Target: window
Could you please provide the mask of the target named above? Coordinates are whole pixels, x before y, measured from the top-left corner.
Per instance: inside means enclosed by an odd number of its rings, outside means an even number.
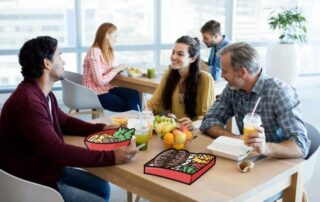
[[[4,0],[0,0],[0,4],[5,3],[0,8],[0,31],[1,29],[0,37],[1,49],[19,49],[25,41],[40,35],[49,35],[58,39],[61,47],[75,46],[75,43],[72,43],[72,38],[75,38],[75,29],[70,29],[75,23],[74,6],[72,1],[57,0],[54,4],[53,2],[48,0],[44,0],[40,3],[36,0],[21,1],[15,0],[10,1]]]
[[[216,20],[220,22],[222,26],[222,30],[224,30],[225,24],[225,17],[226,13],[225,4],[226,1],[222,0],[200,0],[196,1],[188,0],[162,0],[161,3],[161,42],[163,43],[172,44],[175,40],[184,35],[188,35],[192,36],[197,37],[201,40],[201,34],[200,30],[204,23],[212,19]]]
[[[34,0],[23,1],[19,0],[0,0],[0,90],[14,88],[22,79],[17,57],[20,48],[25,41],[40,35],[49,35],[58,39],[60,48],[63,53],[62,56],[66,63],[65,70],[82,72],[83,57],[94,40],[95,33],[99,25],[104,22],[113,22],[118,28],[119,33],[118,42],[115,48],[116,63],[135,64],[142,63],[155,66],[158,70],[167,68],[170,63],[170,55],[175,41],[182,35],[188,35],[197,37],[201,40],[200,29],[205,22],[212,19],[219,21],[222,26],[222,32],[234,41],[246,41],[256,47],[261,55],[262,64],[265,64],[266,54],[269,43],[277,41],[277,33],[270,30],[267,20],[271,9],[285,7],[300,6],[307,18],[308,36],[308,43],[301,46],[303,57],[302,74],[320,73],[320,67],[316,60],[320,49],[320,41],[319,37],[320,31],[319,23],[320,15],[320,1],[314,0],[298,0],[294,1],[286,0],[275,1],[271,0],[200,0],[196,1],[188,0],[131,0],[74,0],[70,1],[60,0],[51,1],[47,0],[40,1]],[[202,44],[201,57],[207,61],[210,49]]]
[[[110,22],[116,25],[118,29],[119,34],[118,41],[118,45],[131,45],[152,44],[154,40],[154,7],[153,1],[149,0],[136,0],[132,1],[126,0],[83,0],[81,6],[81,13],[83,41],[83,45],[90,46],[94,39],[95,33],[99,25],[105,22]]]
[[[48,0],[44,0],[40,3],[36,0],[21,1],[15,0],[0,0],[0,48],[0,73],[1,77],[0,82],[0,90],[15,87],[22,79],[21,70],[17,56],[20,48],[25,41],[40,35],[49,35],[58,39],[60,48],[66,48],[75,47],[75,31],[74,27],[75,23],[75,13],[73,1],[58,0],[54,2]],[[72,64],[77,70],[75,53],[71,53],[75,56],[70,58],[67,53],[65,58],[68,58],[67,64]]]

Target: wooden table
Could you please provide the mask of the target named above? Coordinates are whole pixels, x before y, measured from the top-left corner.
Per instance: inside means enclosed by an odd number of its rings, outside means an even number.
[[[154,79],[150,79],[146,77],[132,77],[120,75],[117,75],[111,82],[111,84],[115,86],[131,88],[136,90],[140,92],[140,93],[144,93],[153,94],[159,84],[161,80],[161,75],[159,75],[155,78]]]
[[[131,88],[136,90],[140,92],[140,93],[144,93],[153,94],[157,87],[160,83],[162,76],[162,74],[155,76],[155,78],[151,79],[150,79],[146,77],[132,77],[128,76],[118,75],[111,81],[111,84],[115,86]],[[227,82],[223,80],[219,80],[221,81],[215,81],[215,95],[217,95],[221,94]]]
[[[283,201],[301,201],[302,197],[303,182],[301,171],[305,160],[301,159],[264,159],[257,162],[253,170],[247,174],[242,173],[237,170],[235,161],[217,157],[216,165],[191,185],[188,185],[171,180],[155,176],[149,175],[143,173],[143,165],[163,150],[162,145],[158,137],[155,136],[150,139],[149,143],[148,150],[139,152],[129,163],[115,166],[95,168],[84,168],[88,171],[119,186],[148,200],[153,201],[251,201],[261,201],[268,198],[281,191],[284,190]],[[206,147],[213,140],[197,131],[195,132],[200,135],[190,143],[187,148],[191,152],[207,152]],[[70,144],[84,147],[83,138],[66,136],[65,141]],[[109,117],[92,121],[95,122],[101,122],[105,123],[110,121]]]

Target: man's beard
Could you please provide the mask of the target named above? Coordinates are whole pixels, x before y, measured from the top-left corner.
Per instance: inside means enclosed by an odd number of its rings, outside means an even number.
[[[230,81],[229,84],[229,86],[231,90],[235,90],[237,91],[241,89],[244,85],[244,80],[237,76],[234,81],[235,84],[234,85],[230,85]]]

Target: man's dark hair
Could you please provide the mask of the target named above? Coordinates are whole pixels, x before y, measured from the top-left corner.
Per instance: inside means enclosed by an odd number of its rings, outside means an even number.
[[[50,60],[51,62],[58,43],[56,39],[49,36],[40,36],[38,37],[30,40],[25,43],[21,48],[19,54],[19,62],[22,67],[21,72],[24,77],[39,78],[43,74],[44,66],[44,59]]]
[[[201,33],[208,33],[212,36],[216,35],[217,34],[221,34],[221,28],[220,23],[214,20],[211,20],[207,22],[202,26],[201,31]]]

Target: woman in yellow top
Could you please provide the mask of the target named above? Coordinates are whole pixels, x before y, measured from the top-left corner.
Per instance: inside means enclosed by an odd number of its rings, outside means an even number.
[[[165,72],[160,84],[157,88],[151,100],[150,99],[146,106],[156,114],[173,114],[181,124],[186,125],[189,129],[193,129],[192,121],[195,120],[202,119],[203,117],[212,105],[215,99],[214,90],[214,82],[212,76],[206,72],[199,69],[200,47],[200,42],[197,38],[193,38],[189,36],[183,36],[176,40],[176,43],[171,55],[171,64],[170,69]]]

